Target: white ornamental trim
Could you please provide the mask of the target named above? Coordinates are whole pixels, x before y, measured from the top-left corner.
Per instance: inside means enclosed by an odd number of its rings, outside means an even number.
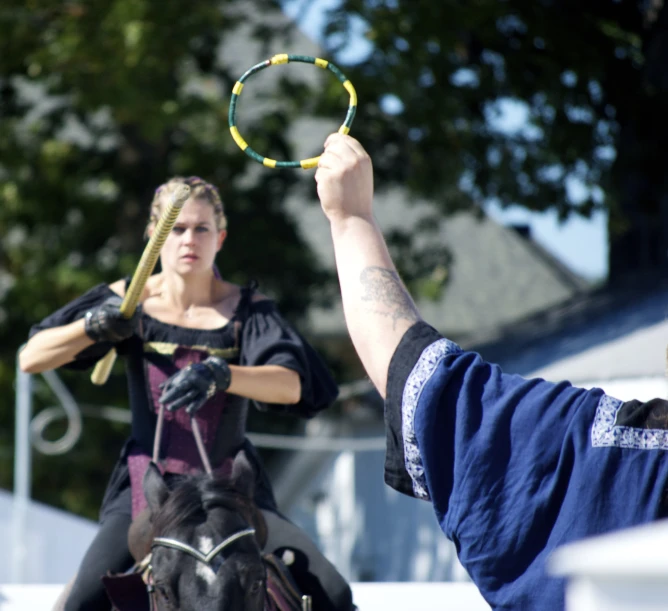
[[[592,447],[614,447],[647,450],[668,450],[668,430],[660,429],[646,429],[617,425],[615,424],[619,410],[624,403],[620,400],[603,394],[597,407],[591,433]]]
[[[463,352],[461,348],[453,342],[444,338],[431,344],[424,349],[408,378],[402,396],[402,427],[405,467],[412,481],[413,491],[416,497],[425,500],[431,500],[427,487],[422,460],[415,433],[415,413],[423,388],[434,373],[441,362],[446,356]]]

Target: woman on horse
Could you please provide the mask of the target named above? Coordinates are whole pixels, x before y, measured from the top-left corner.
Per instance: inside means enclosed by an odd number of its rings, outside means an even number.
[[[237,453],[243,449],[251,459],[256,474],[255,501],[262,508],[269,532],[265,552],[289,552],[296,582],[313,597],[314,609],[347,611],[353,608],[350,587],[299,528],[278,513],[271,486],[255,449],[245,437],[247,412],[250,400],[261,409],[273,409],[308,417],[332,404],[337,395],[337,387],[317,353],[282,319],[273,302],[257,292],[253,283],[243,288],[221,279],[213,263],[227,236],[226,217],[217,189],[198,177],[172,179],[155,192],[146,234],[153,232],[167,198],[178,185],[187,184],[192,190],[160,252],[161,272],[150,277],[142,295],[141,306],[129,320],[122,316],[119,309],[128,284],[126,280],[96,286],[33,327],[30,339],[19,356],[22,371],[37,373],[62,366],[81,370],[90,368],[113,347],[125,358],[132,418],[131,433],[112,474],[101,506],[99,530],[84,558],[64,606],[67,611],[110,608],[100,577],[129,570],[133,562],[126,542],[130,523],[146,505],[142,490],[142,478],[151,459],[158,410],[161,404],[166,406],[160,451],[161,466],[167,474],[185,474],[202,469],[202,462],[192,436],[191,415],[197,420],[214,472],[224,473]]]

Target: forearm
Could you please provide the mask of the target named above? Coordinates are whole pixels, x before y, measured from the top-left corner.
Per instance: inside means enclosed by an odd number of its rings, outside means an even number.
[[[43,371],[57,368],[74,360],[77,354],[94,343],[85,333],[83,318],[67,325],[44,330],[33,336],[21,351],[19,355],[19,363],[22,371],[29,373],[39,373]]]
[[[301,397],[301,383],[299,374],[292,370],[278,365],[248,366],[240,366],[230,365],[231,381],[227,392],[265,403],[276,404],[297,404]]]
[[[407,329],[420,319],[416,306],[400,279],[390,256],[382,233],[372,218],[354,216],[344,219],[331,221],[331,228],[345,316],[348,329],[356,350],[369,376],[381,395],[385,397],[389,364],[396,348]]]

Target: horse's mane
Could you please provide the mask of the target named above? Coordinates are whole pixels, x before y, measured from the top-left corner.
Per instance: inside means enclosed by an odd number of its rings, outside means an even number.
[[[152,517],[153,531],[157,534],[171,532],[179,526],[199,524],[207,520],[207,512],[216,507],[224,507],[234,510],[238,510],[241,503],[250,501],[244,497],[230,480],[212,477],[206,474],[178,477],[169,496],[158,512]]]

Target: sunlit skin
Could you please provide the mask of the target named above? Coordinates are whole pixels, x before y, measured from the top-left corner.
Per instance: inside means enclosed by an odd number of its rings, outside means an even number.
[[[220,250],[227,235],[227,230],[218,230],[214,209],[205,198],[187,199],[161,250],[160,260],[162,271],[148,279],[142,298],[144,311],[150,315],[169,323],[196,328],[218,328],[224,325],[232,315],[240,294],[237,286],[218,279],[214,275],[213,268],[216,255]],[[111,288],[120,293],[122,289],[121,283],[114,283]],[[154,227],[149,225],[148,234],[152,234]]]

